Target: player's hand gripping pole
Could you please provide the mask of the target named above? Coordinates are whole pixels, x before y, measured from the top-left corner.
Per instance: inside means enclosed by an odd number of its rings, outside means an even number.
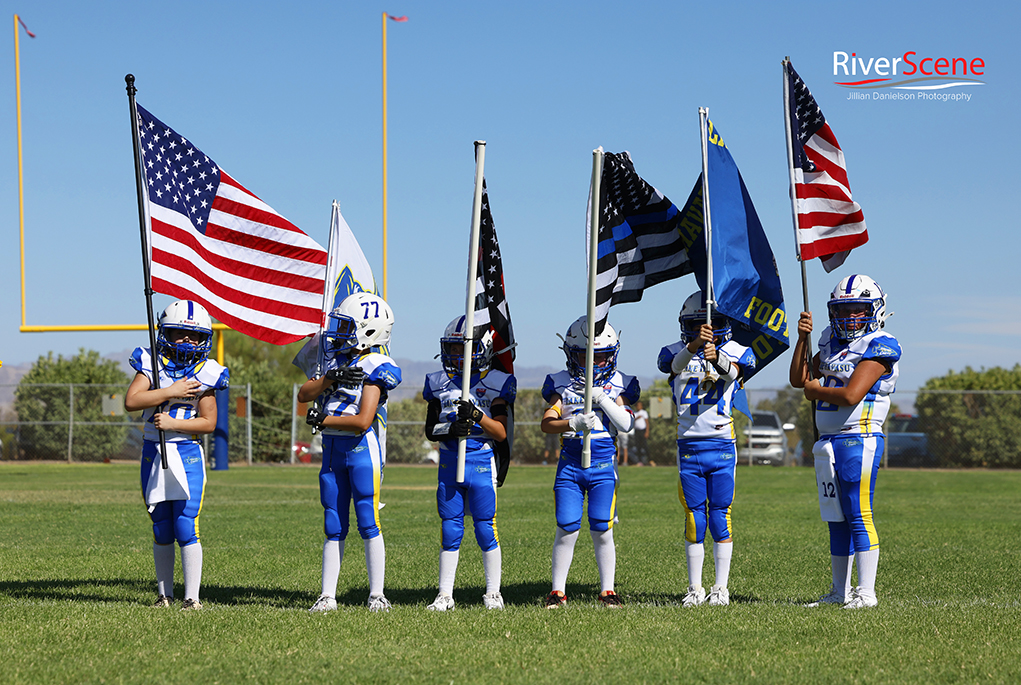
[[[595,313],[599,223],[600,215],[601,181],[604,159],[604,151],[601,146],[593,151],[593,165],[592,170],[589,225],[589,236],[587,308],[587,341],[585,371],[584,414],[590,413],[592,409],[592,386],[594,359]],[[587,427],[584,432],[581,460],[582,468],[587,469],[591,463],[591,432]]]
[[[701,138],[702,166],[702,182],[704,231],[706,246],[706,324],[712,326],[712,312],[714,303],[712,235],[712,227],[709,196],[708,152],[708,108],[699,107],[699,115]],[[711,364],[707,364],[705,377],[702,382],[701,386],[704,392],[709,392],[718,379],[718,375]]]
[[[476,162],[475,185],[472,213],[466,294],[463,361],[461,398],[466,401],[470,401],[471,372],[472,355],[474,347],[474,320],[481,212],[484,175],[485,149],[486,141],[475,141]],[[458,442],[458,451],[456,473],[456,482],[463,483],[465,474],[466,437],[459,437]]]
[[[152,298],[150,255],[148,237],[145,186],[143,178],[144,171],[141,159],[137,109],[135,99],[136,89],[134,85],[135,77],[128,73],[125,77],[131,122],[138,208],[140,227],[143,270],[150,349],[153,378],[153,389],[160,390],[160,374],[159,370],[160,356],[157,350]],[[165,471],[168,467],[165,434],[163,430],[159,428],[161,466]],[[158,406],[155,411],[159,411]]]

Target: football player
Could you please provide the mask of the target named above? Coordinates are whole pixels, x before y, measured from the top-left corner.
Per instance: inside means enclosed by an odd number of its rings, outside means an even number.
[[[733,341],[729,318],[716,314],[708,325],[705,295],[696,291],[684,301],[680,313],[681,341],[662,349],[658,358],[658,368],[668,375],[677,412],[678,429],[677,434],[679,483],[678,494],[685,513],[685,552],[688,574],[688,588],[681,604],[686,607],[702,605],[724,606],[729,604],[728,582],[733,548],[731,520],[736,460],[735,434],[732,415],[733,399],[746,372],[755,367],[755,356],[751,350]],[[716,579],[707,596],[702,584],[705,534],[707,527],[712,536]]]
[[[890,395],[895,391],[901,348],[896,338],[883,330],[887,316],[886,294],[874,280],[864,275],[854,275],[841,279],[828,300],[829,326],[823,330],[810,375],[805,352],[813,329],[811,312],[801,312],[798,324],[798,338],[791,363],[790,380],[793,387],[802,388],[807,399],[815,401],[815,418],[820,438],[814,446],[821,512],[829,524],[832,579],[831,591],[811,605],[842,604],[846,609],[877,606],[875,589],[879,552],[879,542],[872,511],[875,483],[885,440],[882,428],[890,407]],[[859,586],[851,588],[851,557],[856,560]]]
[[[608,322],[593,342],[594,357],[592,391],[592,412],[584,413],[585,363],[587,343],[587,318],[583,316],[569,326],[562,348],[567,357],[567,369],[546,377],[541,394],[549,406],[542,417],[541,430],[548,434],[561,434],[561,450],[554,487],[556,519],[557,524],[552,553],[552,590],[544,601],[547,608],[554,609],[566,605],[565,586],[580,528],[584,499],[588,495],[588,518],[601,585],[599,600],[606,607],[620,607],[623,603],[614,591],[616,555],[612,529],[615,515],[617,481],[615,435],[632,429],[635,418],[629,406],[640,398],[639,379],[616,370],[616,362],[620,346],[617,335]],[[581,467],[583,437],[586,429],[590,432],[591,461],[588,470]]]
[[[203,503],[205,466],[200,435],[214,432],[217,420],[217,408],[214,390],[227,389],[229,382],[229,370],[208,358],[212,341],[212,322],[206,310],[197,302],[182,300],[171,303],[159,317],[156,347],[159,389],[154,388],[154,362],[150,348],[137,347],[128,361],[136,373],[125,395],[124,405],[127,411],[143,411],[143,443],[141,461],[141,482],[153,527],[153,551],[157,581],[157,607],[170,607],[174,601],[175,537],[180,549],[185,588],[182,610],[202,609],[199,599],[203,559],[198,520]],[[164,473],[159,454],[159,430],[164,431],[169,471],[175,476]],[[187,487],[168,494],[162,485],[166,477],[186,481]],[[187,499],[165,499],[167,495],[181,497],[187,492]]]
[[[312,375],[298,392],[299,402],[317,402],[309,408],[306,421],[323,432],[323,453],[319,481],[326,539],[323,547],[322,592],[309,611],[316,612],[336,610],[336,590],[349,527],[350,507],[353,500],[358,531],[363,540],[369,584],[368,609],[374,612],[389,611],[390,605],[384,594],[385,550],[378,513],[383,460],[379,438],[374,428],[377,412],[401,381],[401,370],[389,356],[371,350],[389,344],[394,320],[393,312],[387,303],[375,294],[360,292],[348,295],[329,315],[329,329],[324,333],[325,365],[322,376]]]
[[[481,339],[472,341],[470,392],[467,401],[461,396],[465,337],[465,316],[450,321],[440,341],[440,354],[443,370],[426,375],[423,397],[428,404],[425,429],[428,439],[439,443],[437,505],[441,523],[441,550],[439,560],[439,594],[427,608],[434,611],[444,611],[455,608],[452,595],[463,535],[466,500],[474,522],[475,536],[482,552],[486,586],[483,602],[486,609],[504,609],[504,602],[500,592],[502,558],[496,524],[498,473],[494,444],[507,438],[508,408],[516,398],[516,381],[514,376],[491,368],[494,352],[492,331],[488,329]],[[466,437],[464,483],[456,483],[458,444],[461,437]]]

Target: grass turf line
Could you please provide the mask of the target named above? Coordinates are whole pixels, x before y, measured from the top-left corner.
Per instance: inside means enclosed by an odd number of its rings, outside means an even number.
[[[675,470],[667,468],[623,469],[618,494],[617,589],[627,605],[610,612],[597,606],[598,580],[589,535],[581,534],[568,582],[567,610],[550,612],[539,605],[548,590],[553,532],[552,467],[514,468],[499,495],[498,526],[504,560],[505,612],[484,611],[482,560],[468,521],[455,588],[456,610],[443,615],[424,611],[436,592],[439,528],[435,507],[435,468],[387,467],[380,515],[387,546],[387,594],[396,607],[389,615],[368,614],[363,548],[355,533],[349,537],[338,590],[339,612],[311,617],[306,610],[318,595],[322,537],[316,470],[308,468],[255,467],[210,472],[200,524],[204,545],[203,613],[151,610],[154,593],[150,526],[138,491],[138,466],[16,463],[0,463],[0,642],[6,649],[0,664],[0,682],[318,682],[324,679],[367,682],[587,682],[612,676],[630,682],[1008,682],[1021,680],[1021,610],[1018,594],[1021,472],[881,471],[874,514],[882,542],[877,609],[854,612],[800,607],[828,589],[829,567],[826,527],[817,517],[812,470],[739,467],[733,519],[735,539],[730,608],[681,609],[686,580]],[[712,583],[711,552],[708,548],[704,584]],[[176,595],[183,596],[179,562]]]

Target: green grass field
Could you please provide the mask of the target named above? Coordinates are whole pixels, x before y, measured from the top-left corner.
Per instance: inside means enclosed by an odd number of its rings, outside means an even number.
[[[453,613],[435,614],[424,609],[435,595],[439,541],[434,468],[390,466],[386,469],[381,516],[388,557],[386,588],[395,609],[384,616],[366,611],[367,584],[361,542],[352,532],[341,574],[337,613],[311,616],[306,610],[318,595],[322,537],[316,470],[305,467],[249,467],[209,473],[201,524],[205,557],[202,613],[152,609],[154,581],[150,526],[139,493],[137,465],[76,465],[3,462],[0,473],[0,683],[147,682],[601,682],[1020,682],[1021,671],[1021,472],[884,471],[880,474],[875,512],[882,543],[876,610],[803,609],[829,587],[827,528],[819,521],[811,470],[739,467],[734,512],[735,546],[729,607],[680,608],[686,581],[675,470],[668,468],[633,468],[622,470],[619,501],[617,589],[627,604],[620,612],[600,608],[591,539],[581,534],[568,583],[569,604],[564,611],[548,612],[539,603],[549,589],[553,515],[553,467],[515,467],[500,494],[498,524],[504,559],[504,613],[483,610],[481,556],[469,527],[463,544]],[[712,555],[707,555],[705,583],[711,583]],[[183,595],[178,563],[177,598]]]

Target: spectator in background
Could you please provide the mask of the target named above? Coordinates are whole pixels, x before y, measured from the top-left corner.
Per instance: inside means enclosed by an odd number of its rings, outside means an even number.
[[[632,432],[633,440],[631,447],[634,454],[634,463],[644,465],[649,465],[648,447],[649,427],[649,414],[644,408],[641,399],[635,403],[635,418],[634,427]]]

